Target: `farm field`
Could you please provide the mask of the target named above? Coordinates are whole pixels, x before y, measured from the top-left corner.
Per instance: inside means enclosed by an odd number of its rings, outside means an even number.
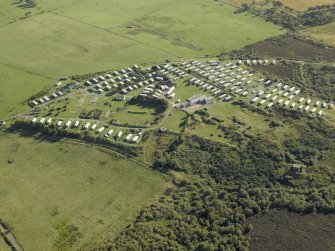
[[[263,40],[268,37],[279,35],[285,32],[278,27],[266,22],[259,18],[253,18],[244,14],[234,14],[235,8],[231,6],[208,0],[204,1],[199,1],[183,0],[173,5],[128,22],[121,27],[111,30],[117,33],[153,46],[161,48],[176,55],[186,57],[203,57],[207,55],[215,56],[219,53],[228,51],[239,48],[252,43]]]
[[[335,22],[333,22],[325,25],[308,28],[301,31],[303,34],[308,35],[309,35],[315,39],[320,40],[330,45],[335,46]]]
[[[48,86],[55,81],[54,79],[34,74],[21,69],[20,69],[6,65],[0,63],[0,118],[6,118],[12,116],[29,109],[26,101],[30,98],[29,97],[37,93],[41,90]]]
[[[16,134],[0,133],[0,164],[1,204],[0,215],[11,227],[13,233],[26,250],[74,250],[79,249],[88,243],[95,242],[106,234],[110,237],[116,236],[136,215],[143,205],[147,204],[152,198],[161,193],[167,181],[158,173],[154,172],[139,164],[125,159],[112,154],[108,154],[88,145],[74,144],[67,141],[62,141],[49,143],[43,138],[20,137]]]
[[[114,68],[121,68],[131,64],[158,61],[171,57],[171,55],[148,46],[119,36],[98,28],[51,13],[45,13],[40,15],[36,15],[26,20],[19,22],[0,28],[0,35],[2,38],[0,42],[0,46],[7,49],[0,51],[1,62],[24,69],[31,72],[56,78],[63,76],[74,75],[92,72]]]

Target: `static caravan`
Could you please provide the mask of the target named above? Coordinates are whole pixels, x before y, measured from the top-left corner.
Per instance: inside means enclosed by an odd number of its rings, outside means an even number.
[[[90,130],[94,130],[97,126],[97,124],[93,124],[91,128],[90,129]]]
[[[103,127],[99,128],[96,132],[97,133],[102,133],[105,129],[105,127]]]
[[[66,128],[70,127],[70,126],[72,123],[71,119],[70,121],[68,121],[65,125]]]
[[[118,140],[120,139],[122,135],[122,131],[119,131],[116,136],[115,139]]]
[[[79,126],[80,122],[79,120],[75,122],[74,127],[77,128]]]
[[[84,125],[83,129],[85,130],[89,128],[90,126],[90,122],[88,122]]]

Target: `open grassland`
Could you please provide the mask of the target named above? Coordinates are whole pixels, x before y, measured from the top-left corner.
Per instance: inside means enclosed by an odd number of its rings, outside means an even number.
[[[25,101],[31,96],[52,83],[54,80],[47,77],[41,76],[27,72],[27,71],[19,69],[6,65],[0,63],[0,118],[6,118],[29,109]]]
[[[335,241],[333,237],[335,234],[334,224],[335,218],[333,214],[326,215],[313,213],[308,215],[302,215],[294,213],[290,213],[286,211],[273,210],[266,214],[257,216],[248,221],[253,225],[254,229],[251,233],[253,237],[251,248],[251,251],[271,250],[275,251],[302,250],[308,251],[321,250],[326,250],[333,251],[335,246]]]
[[[0,201],[1,205],[0,216],[8,223],[16,237],[26,250],[77,250],[89,242],[93,242],[105,234],[111,237],[116,236],[136,215],[141,207],[162,191],[165,182],[162,176],[139,164],[114,155],[107,154],[91,146],[75,144],[65,141],[49,143],[43,138],[37,140],[12,134],[0,133]]]
[[[0,237],[0,250],[3,251],[12,251],[12,250],[6,243],[2,237]]]
[[[175,4],[151,13],[140,18],[129,21],[119,28],[111,29],[117,33],[153,46],[161,48],[179,56],[190,57],[201,57],[207,55],[217,55],[221,52],[224,52],[239,48],[252,43],[263,40],[268,37],[275,36],[284,33],[284,31],[273,25],[259,18],[254,18],[244,14],[234,14],[235,8],[231,6],[210,0],[200,1],[182,0]]]
[[[0,1],[0,27],[19,21],[26,17],[30,16],[34,13],[36,13],[39,11],[36,9],[27,9],[21,8],[20,9],[19,4],[14,4],[16,1],[17,3],[20,1],[7,0],[4,0]]]
[[[65,75],[71,75],[110,69],[111,68],[121,68],[136,63],[138,64],[146,62],[159,61],[170,56],[170,55],[140,43],[119,36],[98,28],[64,17],[51,13],[44,13],[20,22],[0,28],[0,46],[5,49],[0,51],[0,57],[2,62],[25,69],[32,72],[45,75],[52,77],[59,77]]]
[[[309,35],[315,39],[320,40],[330,45],[335,46],[335,22],[331,22],[333,23],[325,24],[327,25],[317,26],[313,27],[302,30],[302,33],[306,35]]]

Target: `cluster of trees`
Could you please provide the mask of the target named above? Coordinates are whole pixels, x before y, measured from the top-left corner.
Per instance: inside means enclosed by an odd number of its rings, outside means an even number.
[[[231,181],[218,182],[207,176],[203,176],[196,179],[174,179],[175,187],[167,190],[164,196],[160,198],[158,202],[142,210],[135,222],[127,227],[121,235],[114,241],[107,241],[103,244],[99,245],[97,249],[124,250],[223,250],[248,250],[251,242],[250,233],[254,227],[246,222],[247,218],[257,214],[266,212],[273,207],[280,208],[290,208],[297,212],[310,212],[322,208],[323,211],[335,212],[331,204],[333,190],[325,188],[321,189],[309,189],[297,190],[292,192],[278,186],[273,186],[270,182],[264,186],[255,185],[244,181],[235,182]]]
[[[335,4],[331,5],[324,5],[312,7],[310,8],[305,12],[299,15],[299,19],[302,25],[309,26],[314,26],[327,24],[332,22],[335,21]]]
[[[18,7],[21,8],[32,8],[36,6],[36,2],[33,0],[17,0],[19,1],[15,4],[18,4]]]
[[[87,110],[85,109],[80,113],[79,118],[86,119],[96,119],[96,120],[100,119],[101,116],[103,111],[101,110],[103,109],[93,109]]]
[[[333,202],[335,198],[334,171],[329,167],[310,164],[311,156],[319,156],[335,152],[335,128],[320,118],[309,118],[298,113],[291,117],[290,110],[281,109],[275,111],[277,124],[281,118],[286,118],[289,124],[299,121],[307,126],[297,125],[297,129],[305,136],[298,140],[287,140],[282,147],[262,136],[250,137],[248,143],[236,147],[220,144],[197,136],[187,137],[183,136],[170,143],[178,147],[168,147],[164,150],[156,150],[154,167],[162,171],[174,170],[185,173],[173,179],[174,186],[166,190],[165,194],[155,203],[144,209],[133,223],[129,225],[116,240],[108,240],[96,248],[98,249],[125,250],[248,250],[250,246],[250,233],[253,227],[247,223],[247,218],[257,214],[264,213],[273,208],[287,209],[299,213],[321,212],[330,213],[335,213],[335,206]],[[297,160],[306,164],[302,173],[296,174],[288,168],[288,163],[295,163]],[[207,116],[206,111],[199,111],[198,115]]]
[[[127,104],[132,105],[137,105],[146,108],[151,108],[155,109],[155,114],[158,115],[164,112],[168,109],[169,105],[168,101],[164,99],[160,99],[150,96],[138,96],[134,97],[127,102]]]
[[[314,26],[323,25],[331,22],[335,20],[335,5],[325,5],[313,7],[309,9],[302,13],[298,13],[292,9],[286,7],[279,1],[273,0],[269,0],[266,5],[262,2],[256,3],[254,2],[250,4],[244,4],[235,12],[237,13],[244,12],[248,11],[256,15],[262,16],[265,20],[270,21],[285,28],[293,30],[300,27],[309,26]]]
[[[330,100],[334,100],[335,98],[335,77],[334,73],[335,71],[335,67],[331,65],[321,65],[309,64],[305,64],[302,70],[306,80],[306,83],[307,87],[313,89],[317,95],[325,99]]]

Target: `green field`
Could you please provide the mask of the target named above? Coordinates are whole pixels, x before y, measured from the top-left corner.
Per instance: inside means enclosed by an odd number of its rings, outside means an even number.
[[[45,87],[49,85],[55,81],[55,80],[27,72],[27,71],[6,65],[0,63],[0,119],[15,115],[28,109],[27,102],[26,102],[29,97],[38,92]]]
[[[199,0],[185,0],[175,2],[169,6],[149,13],[146,15],[123,24],[121,27],[113,28],[112,31],[152,46],[161,48],[172,53],[172,54],[184,57],[203,57],[207,55],[215,56],[221,53],[237,49],[264,39],[284,33],[284,31],[273,25],[265,22],[260,18],[256,18],[243,14],[234,14],[235,8],[229,5],[223,4],[223,1]]]
[[[43,87],[55,83],[58,78],[65,75],[74,75],[111,69],[117,69],[135,64],[159,62],[169,58],[214,56],[226,51],[237,49],[249,44],[283,33],[278,27],[266,22],[259,18],[253,18],[244,14],[234,14],[234,8],[219,1],[215,2],[210,0],[193,2],[189,0],[175,1],[161,0],[157,1],[151,0],[139,2],[134,0],[126,1],[113,0],[91,1],[63,0],[55,2],[43,0],[36,0],[36,6],[32,8],[20,8],[10,0],[0,2],[0,59],[0,86],[1,100],[0,117],[6,117],[14,113],[9,111],[11,107],[15,107],[26,99],[31,93],[35,93]],[[14,96],[8,90],[16,92],[17,88],[21,91]]]
[[[0,138],[0,189],[0,217],[8,223],[16,237],[26,250],[75,250],[106,235],[112,238],[116,236],[136,215],[143,205],[147,204],[153,197],[160,194],[166,182],[162,176],[139,164],[111,154],[107,154],[89,145],[74,144],[67,141],[48,143],[45,138],[36,139],[19,137],[18,135],[1,133]]]
[[[174,108],[171,113],[167,118],[162,125],[164,127],[171,131],[176,132],[181,132],[182,128],[183,128],[182,125],[187,115],[184,111]]]

